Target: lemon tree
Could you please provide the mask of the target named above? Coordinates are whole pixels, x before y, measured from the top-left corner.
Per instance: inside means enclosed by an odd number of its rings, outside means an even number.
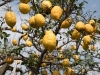
[[[98,46],[100,41],[100,19],[93,16],[95,12],[84,12],[83,8],[86,3],[89,3],[85,0],[80,1],[78,0],[18,0],[12,1],[12,0],[8,3],[10,1],[1,1],[5,3],[3,3],[0,8],[4,10],[4,15],[0,15],[0,75],[5,75],[9,73],[11,75],[15,73],[17,74],[15,75],[85,75],[90,71],[99,71],[100,69],[100,63],[98,62],[100,58],[100,47]],[[16,4],[16,7],[13,8],[12,4],[9,4],[12,3]],[[15,66],[14,63],[16,63],[15,59],[16,61],[17,59],[17,63]],[[98,61],[94,60],[98,58]]]

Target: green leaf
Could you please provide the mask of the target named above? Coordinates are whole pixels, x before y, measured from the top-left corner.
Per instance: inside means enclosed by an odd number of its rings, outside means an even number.
[[[24,65],[28,63],[28,60],[25,60],[20,64]]]
[[[38,2],[41,0],[36,0]]]
[[[35,10],[35,8],[33,6],[29,7],[33,10]]]
[[[6,37],[9,37],[10,35],[11,34],[6,34]]]

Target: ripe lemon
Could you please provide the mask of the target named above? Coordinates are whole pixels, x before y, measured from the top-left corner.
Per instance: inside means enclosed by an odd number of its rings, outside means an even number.
[[[12,11],[7,11],[5,14],[5,18],[6,24],[12,28],[15,26],[16,22],[16,16],[14,12]]]
[[[96,49],[97,48],[93,45],[91,45],[90,48],[92,51],[95,51]]]
[[[52,75],[60,75],[60,72],[56,69],[54,70]]]
[[[82,70],[83,75],[86,71],[86,69],[82,69]]]
[[[23,30],[27,31],[29,27],[28,25],[22,24],[22,26],[21,26]]]
[[[12,56],[8,56],[6,59],[6,63],[8,64],[12,64],[14,62],[14,58]]]
[[[17,60],[17,64],[20,64],[21,60]]]
[[[45,26],[46,22],[46,21],[43,15],[41,14],[36,14],[35,17],[35,24],[39,27]]]
[[[29,0],[20,0],[21,3],[26,3],[26,4],[31,1]]]
[[[42,75],[48,75],[46,70],[43,70],[42,73]]]
[[[37,52],[34,52],[33,55],[37,58],[39,55]]]
[[[16,39],[13,39],[12,42],[12,43],[15,47],[18,43]]]
[[[74,45],[72,45],[71,48],[71,50],[76,50],[76,46]]]
[[[82,47],[85,51],[86,50],[89,48],[89,45],[84,44],[84,42],[82,42]]]
[[[42,40],[42,43],[45,49],[46,49],[50,52],[52,52],[56,47],[56,37],[52,30],[47,30],[45,33],[45,35]]]
[[[51,10],[51,17],[55,20],[59,20],[61,17],[63,12],[61,7],[59,6],[54,6]]]
[[[62,55],[61,53],[58,57],[59,59],[63,59],[64,57],[63,53]]]
[[[23,37],[23,41],[24,39],[25,41],[28,39],[28,35],[24,35]]]
[[[46,63],[42,63],[41,66],[45,68],[46,68]]]
[[[12,32],[16,32],[18,30],[14,27],[10,30],[12,30]]]
[[[89,24],[87,24],[86,23],[85,28],[86,33],[90,34],[94,32],[94,31],[93,27]]]
[[[50,58],[47,54],[45,58],[47,61],[50,61]]]
[[[70,64],[70,63],[69,59],[65,59],[62,61],[62,65],[65,67],[69,66]]]
[[[76,23],[75,28],[76,30],[80,31],[85,29],[85,24],[81,21],[80,21]]]
[[[49,11],[51,9],[52,5],[53,4],[49,1],[43,1],[42,3],[42,7],[43,11]]]
[[[63,73],[66,75],[74,75],[75,73],[74,69],[73,69],[69,67],[67,67],[67,70]]]
[[[61,53],[63,53],[63,50],[61,49],[58,51]]]
[[[80,38],[81,34],[80,32],[75,29],[74,30],[72,33],[72,39],[76,39],[76,40]]]
[[[87,23],[90,24],[93,26],[95,26],[95,21],[92,19]]]
[[[28,75],[32,75],[32,74],[31,70],[28,74]]]
[[[79,59],[80,59],[78,55],[73,55],[73,59],[74,57],[75,61],[79,61]]]
[[[95,38],[95,32],[94,32],[90,34],[91,39],[92,38]]]
[[[91,43],[91,39],[89,35],[87,35],[83,37],[83,40],[84,44],[89,45]]]
[[[29,25],[33,28],[37,28],[38,27],[35,23],[35,16],[32,16],[29,20]]]
[[[30,5],[29,4],[21,3],[19,5],[19,9],[22,14],[28,14],[30,11]]]
[[[72,18],[67,18],[69,19],[64,20],[61,25],[61,28],[69,28],[71,26],[72,22]]]
[[[33,45],[31,41],[29,40],[27,41],[26,42],[26,46],[31,47]]]
[[[98,24],[97,21],[93,27],[94,28],[94,32],[96,32],[98,27]]]

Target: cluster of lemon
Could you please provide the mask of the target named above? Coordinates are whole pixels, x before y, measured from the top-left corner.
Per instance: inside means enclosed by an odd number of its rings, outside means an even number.
[[[47,10],[51,10],[51,14],[50,12],[51,17],[55,20],[59,20],[61,18],[63,11],[61,7],[60,6],[56,6],[52,7],[52,3],[49,1],[44,0],[41,5],[42,5],[42,8],[44,12],[49,11]],[[55,50],[56,42],[56,38],[54,34],[55,33],[50,32],[51,35],[49,35],[47,36],[48,33],[46,33],[46,34],[43,38],[43,42],[42,42],[44,47],[50,51],[51,52],[54,48]],[[41,27],[46,25],[46,21],[43,15],[38,13],[39,14],[35,14],[35,16],[32,16],[29,20],[29,24],[32,28],[36,28]],[[14,27],[16,23],[16,16],[14,12],[12,11],[8,11],[7,13],[6,11],[5,18],[7,25],[11,27],[13,32],[16,32],[16,28]],[[30,11],[30,5],[27,3],[31,1],[29,0],[20,0],[21,3],[19,5],[19,9],[22,14],[28,14]],[[61,25],[61,28],[66,28],[70,27],[70,26],[72,23],[72,19],[71,18],[67,18],[69,19],[64,20]],[[24,24],[22,24],[22,29],[26,31],[28,30],[29,26]],[[30,47],[31,46],[32,46],[32,45],[31,41],[29,41],[25,44]],[[51,40],[47,41],[47,38],[46,41],[45,43],[45,38],[49,37],[50,36],[52,35],[54,36],[50,38]],[[24,35],[23,38],[25,41],[28,39],[28,35]],[[14,42],[17,40],[14,40],[16,39],[12,40],[13,45],[17,45],[17,42]],[[53,43],[50,47],[50,41],[52,43],[53,41]],[[53,38],[55,40],[52,40]],[[48,44],[48,46],[45,45]],[[30,45],[28,45],[29,43]]]
[[[72,33],[72,39],[77,40],[82,36],[80,35],[84,34],[82,40],[83,40],[82,45],[83,49],[85,50],[89,49],[89,45],[91,46],[90,47],[91,50],[95,51],[96,47],[93,45],[91,45],[89,44],[91,44],[91,41],[93,37],[94,39],[97,28],[97,24],[98,25],[94,20],[90,20],[87,24],[85,24],[81,21],[80,21],[76,23],[74,31]],[[72,47],[75,48],[75,47],[76,46]],[[84,32],[85,33],[83,33],[83,32]]]
[[[22,14],[26,14],[30,12],[30,5],[27,3],[31,1],[29,0],[20,0],[21,3],[19,5],[19,9]]]
[[[50,52],[52,52],[56,47],[56,37],[52,30],[47,30],[45,33],[45,35],[41,41],[44,47]]]
[[[85,33],[85,35],[82,40],[83,40],[82,45],[83,49],[86,50],[88,49],[91,42],[91,40],[95,34],[97,28],[97,24],[94,20],[90,20],[87,24],[85,24],[81,21],[80,21],[76,23],[74,31],[72,33],[72,39],[77,40],[81,37],[82,33],[83,30]],[[45,13],[46,12],[49,10],[51,11],[50,14],[50,15],[52,18],[53,19],[58,21],[58,19],[59,21],[61,17],[63,13],[63,12],[62,8],[60,6],[56,6],[52,7],[52,3],[49,1],[46,0],[42,1],[42,5],[41,3],[42,9]],[[43,44],[44,48],[48,50],[50,52],[52,52],[56,47],[56,36],[53,32],[52,30],[47,30],[45,33],[45,34],[43,38],[42,40],[41,38],[41,43]],[[36,14],[30,18],[28,22],[29,22],[29,24],[32,28],[36,28],[45,26],[46,24],[46,20],[44,16],[42,14],[38,13],[39,14]],[[16,28],[14,27],[16,24],[16,16],[14,12],[12,11],[7,11],[5,15],[5,20],[8,26],[11,27],[12,31],[15,32],[16,32]],[[27,14],[29,13],[31,9],[30,10],[30,5],[28,3],[31,1],[29,0],[20,0],[21,3],[19,5],[19,9],[22,14]],[[60,28],[69,28],[71,26],[72,22],[72,18],[68,18],[64,20],[61,24]],[[33,44],[31,40],[27,40],[28,38],[28,34],[24,33],[26,34],[23,34],[23,40],[27,41],[26,42],[26,46],[31,47]],[[70,63],[68,59],[64,59],[62,62],[62,65],[66,67],[67,66],[69,65]],[[71,68],[67,67],[68,70],[67,69],[64,75],[67,75],[65,74],[69,75],[74,72],[72,68],[71,70]],[[22,24],[22,29],[26,31],[28,30],[29,26],[25,24]],[[13,39],[12,42],[12,44],[16,46],[18,43],[16,39]],[[73,57],[77,62],[79,59],[78,55],[73,55]],[[54,69],[53,75],[57,74],[60,75],[59,71],[55,70]],[[60,54],[59,58],[63,58],[62,51],[60,51]],[[91,49],[94,50],[96,49],[94,45],[91,45]],[[72,46],[72,49],[75,50],[76,50],[76,46]],[[46,64],[44,63],[43,62],[42,66],[46,67]],[[47,73],[45,69],[43,72],[43,73]],[[48,74],[44,74],[42,75],[46,75]]]
[[[74,73],[73,69],[72,69],[68,67],[66,71],[65,71],[63,75],[73,75]],[[53,75],[60,75],[60,74],[59,70],[55,69],[52,74]],[[43,70],[42,73],[42,75],[48,75],[47,72],[47,70]]]
[[[63,12],[62,8],[60,6],[56,6],[52,7],[52,3],[49,1],[43,1],[42,4],[42,10],[43,8],[44,12],[48,12],[46,11],[51,10],[50,16],[51,14],[52,19],[56,20],[60,20],[61,16],[62,16]],[[63,28],[69,28],[71,26],[72,22],[72,18],[68,18],[66,19],[62,22],[60,27]]]

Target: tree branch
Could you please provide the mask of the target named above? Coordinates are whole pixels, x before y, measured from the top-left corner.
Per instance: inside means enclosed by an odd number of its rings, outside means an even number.
[[[15,1],[13,0],[3,0],[4,2],[0,4],[0,7],[10,2]]]
[[[0,69],[0,75],[5,75],[6,70],[8,66],[7,63],[3,65],[2,66]]]

